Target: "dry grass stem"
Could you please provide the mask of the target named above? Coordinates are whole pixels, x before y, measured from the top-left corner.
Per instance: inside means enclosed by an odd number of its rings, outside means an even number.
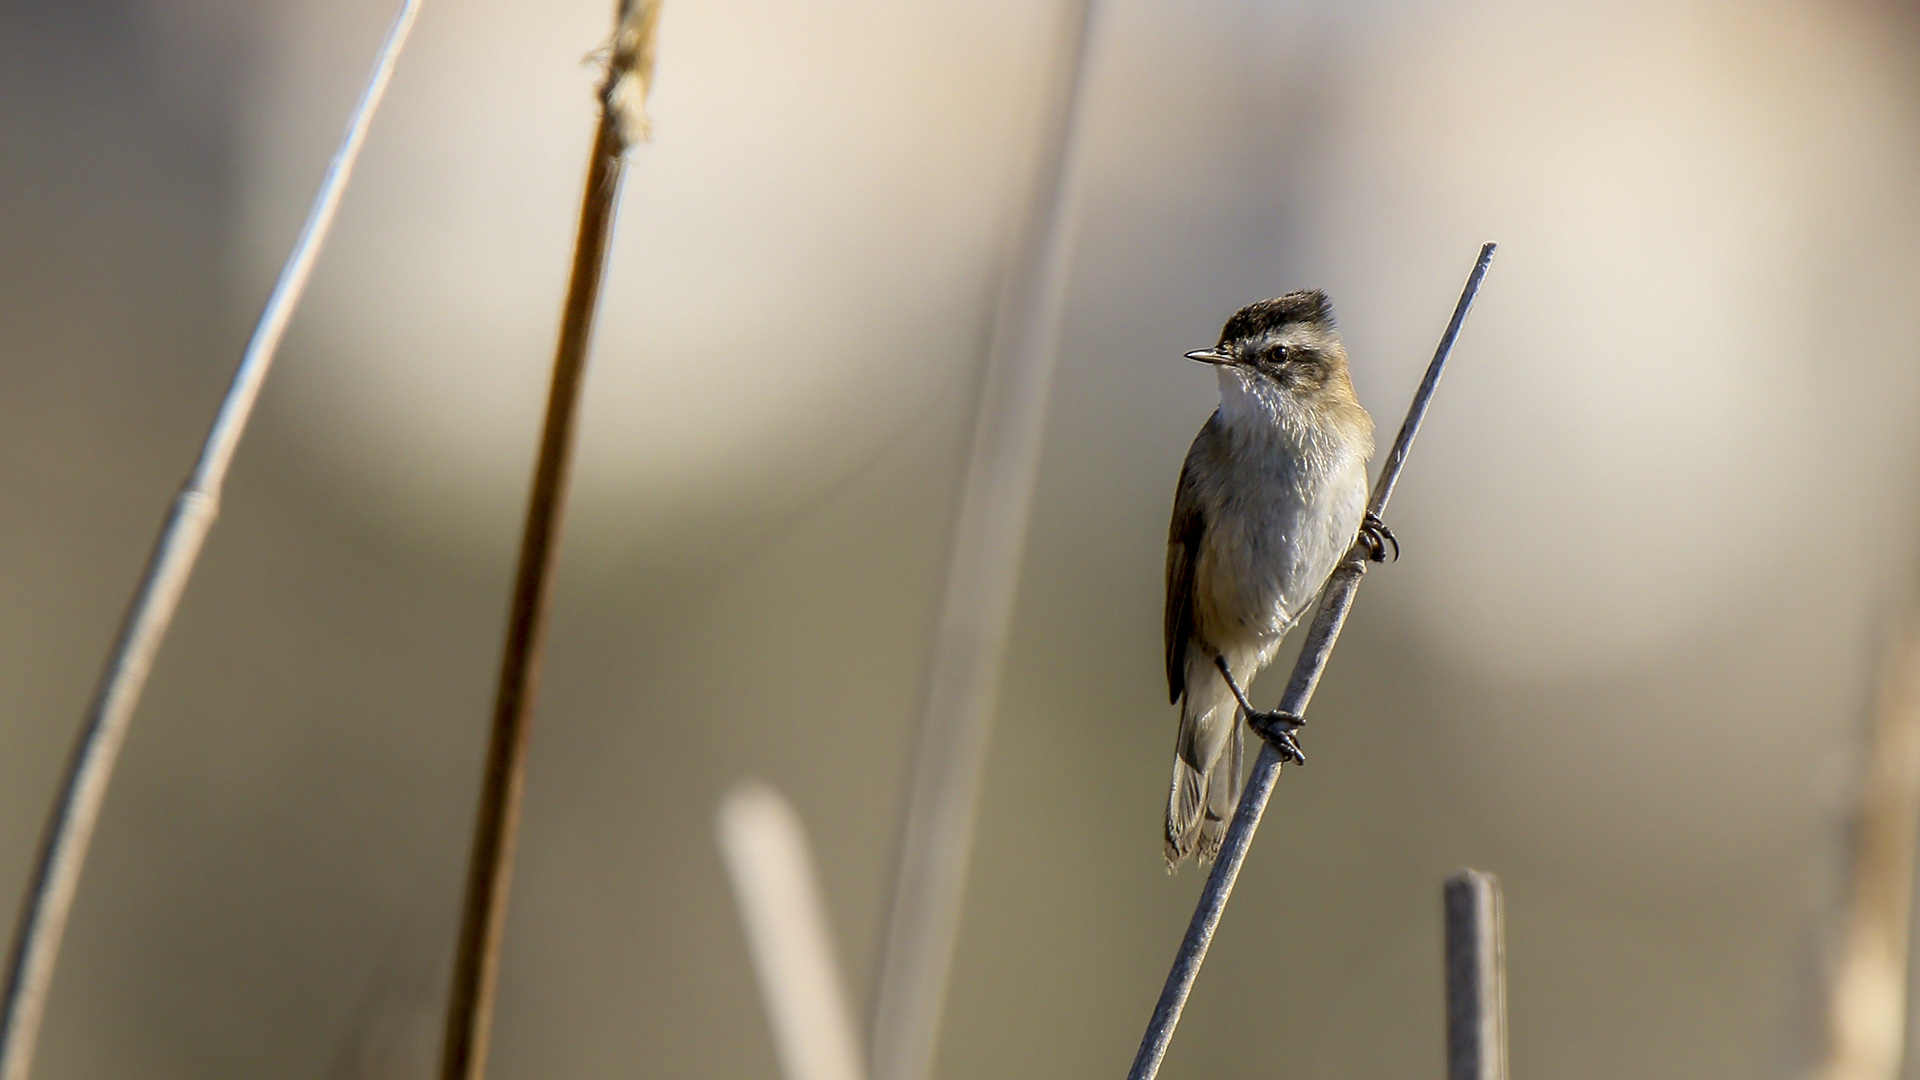
[[[377,55],[374,66],[299,233],[261,313],[193,469],[171,507],[124,619],[82,728],[48,823],[17,925],[5,985],[4,1012],[0,1012],[0,1080],[26,1080],[64,932],[88,850],[118,756],[152,666],[219,509],[225,478],[265,379],[327,237],[364,140],[417,15],[419,0],[403,0]]]
[[[516,571],[476,821],[446,1020],[441,1066],[442,1080],[477,1080],[484,1076],[509,888],[521,806],[531,712],[539,678],[555,562],[571,466],[578,402],[611,238],[629,130],[644,122],[644,101],[629,100],[647,89],[643,75],[632,66],[645,60],[650,70],[658,8],[656,0],[622,0],[617,11],[615,38],[600,91],[601,108],[590,158],[550,388]],[[645,31],[644,41],[628,37],[635,26]]]
[[[862,1052],[837,965],[829,926],[804,828],[792,805],[777,791],[760,783],[742,782],[723,797],[717,821],[719,843],[729,871],[786,1080],[865,1080]]]
[[[1899,1080],[1905,1049],[1916,827],[1920,825],[1920,635],[1910,630],[1893,638],[1882,665],[1881,684],[1870,723],[1858,808],[1853,822],[1847,895],[1840,946],[1828,983],[1822,1028],[1823,1054],[1812,1073],[1819,1080]]]
[[[1066,284],[1076,187],[1076,138],[1093,22],[1092,0],[1067,0],[1060,41],[1063,52],[1031,198],[998,300],[938,621],[895,885],[876,991],[871,1064],[877,1080],[925,1080],[930,1076],[958,926],[976,812],[1035,484]]]
[[[661,0],[631,0],[623,9],[607,51],[610,82],[605,94],[607,108],[617,117],[623,138],[629,146],[649,140],[652,125],[646,107],[655,69],[658,21],[662,8]]]
[[[1150,1080],[1158,1071],[1280,771],[1281,759],[1271,745],[1263,745],[1181,944],[1130,1071],[1129,1080]],[[1283,712],[1303,717],[1365,572],[1364,544],[1357,543],[1347,559],[1329,578],[1314,620],[1279,706]],[[1436,388],[1443,369],[1494,254],[1495,244],[1484,245],[1373,489],[1367,510],[1377,516],[1382,515]]]

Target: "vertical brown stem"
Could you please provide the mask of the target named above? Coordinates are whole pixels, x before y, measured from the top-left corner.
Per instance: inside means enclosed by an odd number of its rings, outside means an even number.
[[[603,105],[590,163],[541,440],[518,561],[476,823],[447,1016],[441,1073],[443,1080],[477,1080],[484,1076],[509,888],[522,799],[531,710],[538,684],[557,548],[572,457],[578,401],[606,259],[621,176],[624,145],[613,110]]]

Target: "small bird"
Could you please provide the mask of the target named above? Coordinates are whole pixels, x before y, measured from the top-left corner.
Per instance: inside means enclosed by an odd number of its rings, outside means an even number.
[[[1185,354],[1216,367],[1221,403],[1199,432],[1186,456],[1174,500],[1166,566],[1165,647],[1170,700],[1182,708],[1165,823],[1165,857],[1170,871],[1188,857],[1215,858],[1240,795],[1243,760],[1240,714],[1288,760],[1305,761],[1292,733],[1304,722],[1299,716],[1254,710],[1242,690],[1268,662],[1358,538],[1372,561],[1383,561],[1391,533],[1368,512],[1367,462],[1373,451],[1373,420],[1356,398],[1327,296],[1309,289],[1248,305],[1226,322],[1216,347]]]

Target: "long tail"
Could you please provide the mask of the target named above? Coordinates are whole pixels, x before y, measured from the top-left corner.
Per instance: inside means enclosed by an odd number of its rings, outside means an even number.
[[[1171,871],[1189,856],[1210,860],[1217,854],[1240,793],[1243,751],[1237,703],[1221,677],[1208,666],[1191,665],[1184,695],[1165,824],[1165,859]]]

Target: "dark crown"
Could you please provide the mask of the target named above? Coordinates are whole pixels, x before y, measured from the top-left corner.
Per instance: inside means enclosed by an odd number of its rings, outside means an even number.
[[[1302,323],[1315,324],[1331,329],[1335,323],[1331,303],[1324,292],[1316,289],[1295,291],[1277,298],[1260,301],[1246,306],[1232,316],[1224,326],[1220,340],[1222,344],[1243,340],[1289,325]]]

